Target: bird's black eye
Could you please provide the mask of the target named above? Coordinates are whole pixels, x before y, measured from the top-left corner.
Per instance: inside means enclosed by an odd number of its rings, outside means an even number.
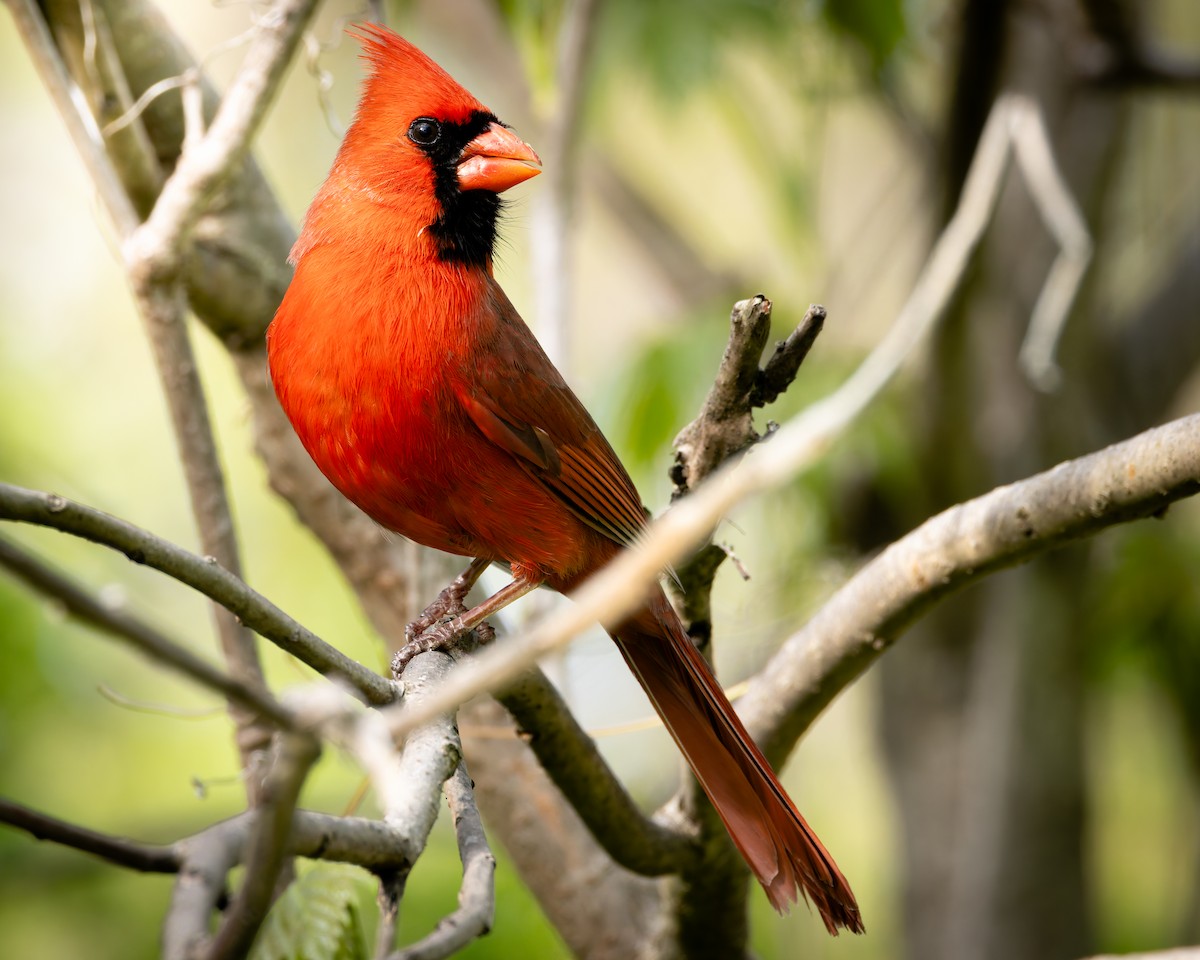
[[[441,132],[441,126],[436,120],[426,117],[421,117],[412,122],[408,130],[408,138],[420,146],[431,146],[439,139]]]

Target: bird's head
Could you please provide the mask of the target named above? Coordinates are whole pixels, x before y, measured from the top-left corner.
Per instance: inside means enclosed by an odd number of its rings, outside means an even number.
[[[540,173],[540,161],[534,150],[502,124],[497,117],[415,46],[381,25],[369,24],[358,27],[357,38],[371,67],[354,120],[347,133],[323,193],[336,193],[344,202],[349,195],[390,211],[396,217],[396,228],[427,232],[442,260],[484,265],[491,259],[501,192]]]

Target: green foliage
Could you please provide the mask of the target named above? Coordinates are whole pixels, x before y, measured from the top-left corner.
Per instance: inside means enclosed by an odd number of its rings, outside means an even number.
[[[700,310],[697,316],[684,318],[672,334],[647,344],[622,367],[614,380],[593,405],[621,458],[638,480],[653,474],[654,483],[666,472],[671,442],[678,431],[695,417],[720,360],[727,332],[727,306]]]
[[[276,902],[268,915],[251,953],[252,960],[359,960],[368,956],[358,915],[358,883],[363,873],[354,867],[337,864],[320,864],[305,871]]]
[[[4,669],[0,670],[0,759],[6,757],[6,751],[18,749],[18,728],[30,715],[40,712],[43,703],[53,696],[38,654],[38,637],[39,621],[35,605],[17,584],[5,578],[0,580],[0,624],[4,625]]]
[[[785,35],[789,26],[802,17],[801,5],[773,0],[694,0],[682,3],[677,0],[623,0],[609,5],[604,22],[606,33],[598,50],[616,58],[616,64],[620,70],[639,69],[651,80],[660,93],[674,99],[720,79],[722,60],[731,37],[742,39],[749,44]]]
[[[1140,660],[1149,670],[1180,723],[1195,771],[1200,774],[1200,592],[1196,588],[1196,573],[1200,568],[1200,548],[1184,525],[1141,524],[1120,533],[1111,564],[1096,581],[1093,617],[1095,636],[1109,638],[1101,662],[1108,670],[1116,670],[1131,660]],[[1179,505],[1174,512],[1187,512],[1187,505]]]
[[[874,73],[878,76],[908,33],[904,0],[825,0],[823,12],[824,18],[835,30],[849,37],[864,49],[870,60]]]

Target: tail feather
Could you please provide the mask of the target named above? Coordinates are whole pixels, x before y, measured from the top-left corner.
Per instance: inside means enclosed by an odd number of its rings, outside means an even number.
[[[750,737],[705,662],[687,636],[661,590],[646,609],[614,631],[614,639],[710,799],[739,851],[764,889],[774,908],[782,914],[797,898],[798,889],[814,904],[831,935],[843,928],[859,934],[864,928],[853,893],[831,856],[797,810],[754,741]]]

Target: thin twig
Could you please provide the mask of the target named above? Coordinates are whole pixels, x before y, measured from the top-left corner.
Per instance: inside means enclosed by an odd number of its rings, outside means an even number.
[[[454,822],[463,874],[458,897],[458,908],[440,921],[431,933],[416,943],[390,954],[387,960],[440,960],[451,955],[490,931],[494,920],[495,900],[494,879],[495,859],[488,845],[475,800],[471,779],[462,763],[446,782],[444,789]]]
[[[288,711],[263,688],[251,685],[227,675],[135,616],[100,601],[70,579],[7,539],[0,538],[0,565],[26,584],[61,605],[66,612],[93,627],[130,645],[155,661],[181,673],[285,728],[294,727],[294,721]]]
[[[1072,305],[1092,257],[1093,243],[1086,223],[1056,162],[1042,111],[1032,99],[1024,98],[1017,102],[1012,123],[1012,132],[1015,154],[1031,196],[1046,226],[1059,246],[1059,253],[1051,267],[1033,309],[1025,338],[1019,353],[1019,363],[1033,385],[1043,391],[1053,391],[1061,383],[1061,372],[1056,361],[1057,347]]]
[[[82,114],[71,92],[74,87],[42,14],[33,0],[6,0],[19,33],[41,77],[43,84],[53,99],[72,139],[111,218],[119,236],[129,236],[139,223],[139,218],[108,158],[92,118]]]
[[[440,798],[445,782],[462,763],[462,747],[453,714],[441,714],[409,734],[397,760],[387,766],[386,775],[373,778],[383,810],[384,820],[404,831],[409,840],[413,861],[424,849],[440,808]],[[454,662],[448,655],[436,652],[418,655],[408,662],[402,674],[406,698],[421,702],[444,682]],[[380,874],[381,927],[377,940],[376,956],[386,956],[393,945],[400,904],[404,892],[409,864]],[[360,726],[364,734],[373,733],[375,742],[391,748],[392,740],[386,726],[374,712],[363,719],[369,726]]]
[[[343,677],[372,704],[386,704],[398,699],[397,686],[342,654],[212,560],[194,554],[122,520],[61,497],[0,483],[0,519],[24,522],[55,529],[118,550],[137,563],[157,569],[222,605],[249,627],[322,674]]]
[[[204,210],[204,202],[244,155],[290,62],[306,25],[316,7],[316,0],[280,0],[258,23],[259,28],[236,77],[202,140],[187,146],[146,222],[127,240],[125,254],[131,276],[168,270],[177,263],[181,252],[179,243]]]
[[[161,955],[164,960],[194,960],[211,941],[211,920],[220,903],[226,898],[228,875],[241,861],[243,851],[253,824],[254,812],[248,812],[218,824],[177,844],[184,858],[179,880],[173,886],[171,900],[163,922]]]
[[[285,732],[279,735],[279,748],[273,764],[264,781],[261,801],[254,813],[255,820],[245,859],[246,872],[237,896],[225,915],[207,955],[208,960],[225,960],[245,956],[270,906],[281,869],[285,861],[292,825],[301,788],[321,752],[318,740],[308,733]]]
[[[453,714],[436,715],[431,722],[412,732],[406,739],[390,786],[385,785],[379,796],[385,820],[405,824],[406,828],[423,846],[437,816],[443,784],[461,761],[462,748]],[[403,672],[405,699],[422,704],[450,675],[453,662],[446,654],[432,653],[414,657]]]
[[[143,844],[123,838],[106,835],[44,814],[0,797],[0,822],[17,827],[39,840],[48,840],[101,858],[119,866],[142,872],[173,873],[179,871],[182,860],[175,847]]]
[[[215,188],[227,177],[246,152],[316,4],[314,0],[280,0],[261,21],[239,73],[223,99],[211,126],[201,138],[196,128],[203,115],[197,76],[184,88],[182,101],[187,125],[181,156],[147,219],[124,241],[123,254],[167,401],[203,551],[235,575],[240,575],[239,551],[205,393],[198,372],[186,325],[187,299],[182,267],[191,228],[203,213]],[[262,671],[253,636],[219,606],[213,608],[221,646],[234,676],[247,682],[262,682]],[[254,717],[232,709],[245,769],[258,768],[270,734]],[[246,778],[251,803],[256,799],[258,778]]]
[[[777,342],[775,351],[757,376],[749,398],[750,405],[757,408],[771,404],[790,386],[824,326],[827,315],[824,307],[815,303],[809,307],[797,328],[785,340]]]

